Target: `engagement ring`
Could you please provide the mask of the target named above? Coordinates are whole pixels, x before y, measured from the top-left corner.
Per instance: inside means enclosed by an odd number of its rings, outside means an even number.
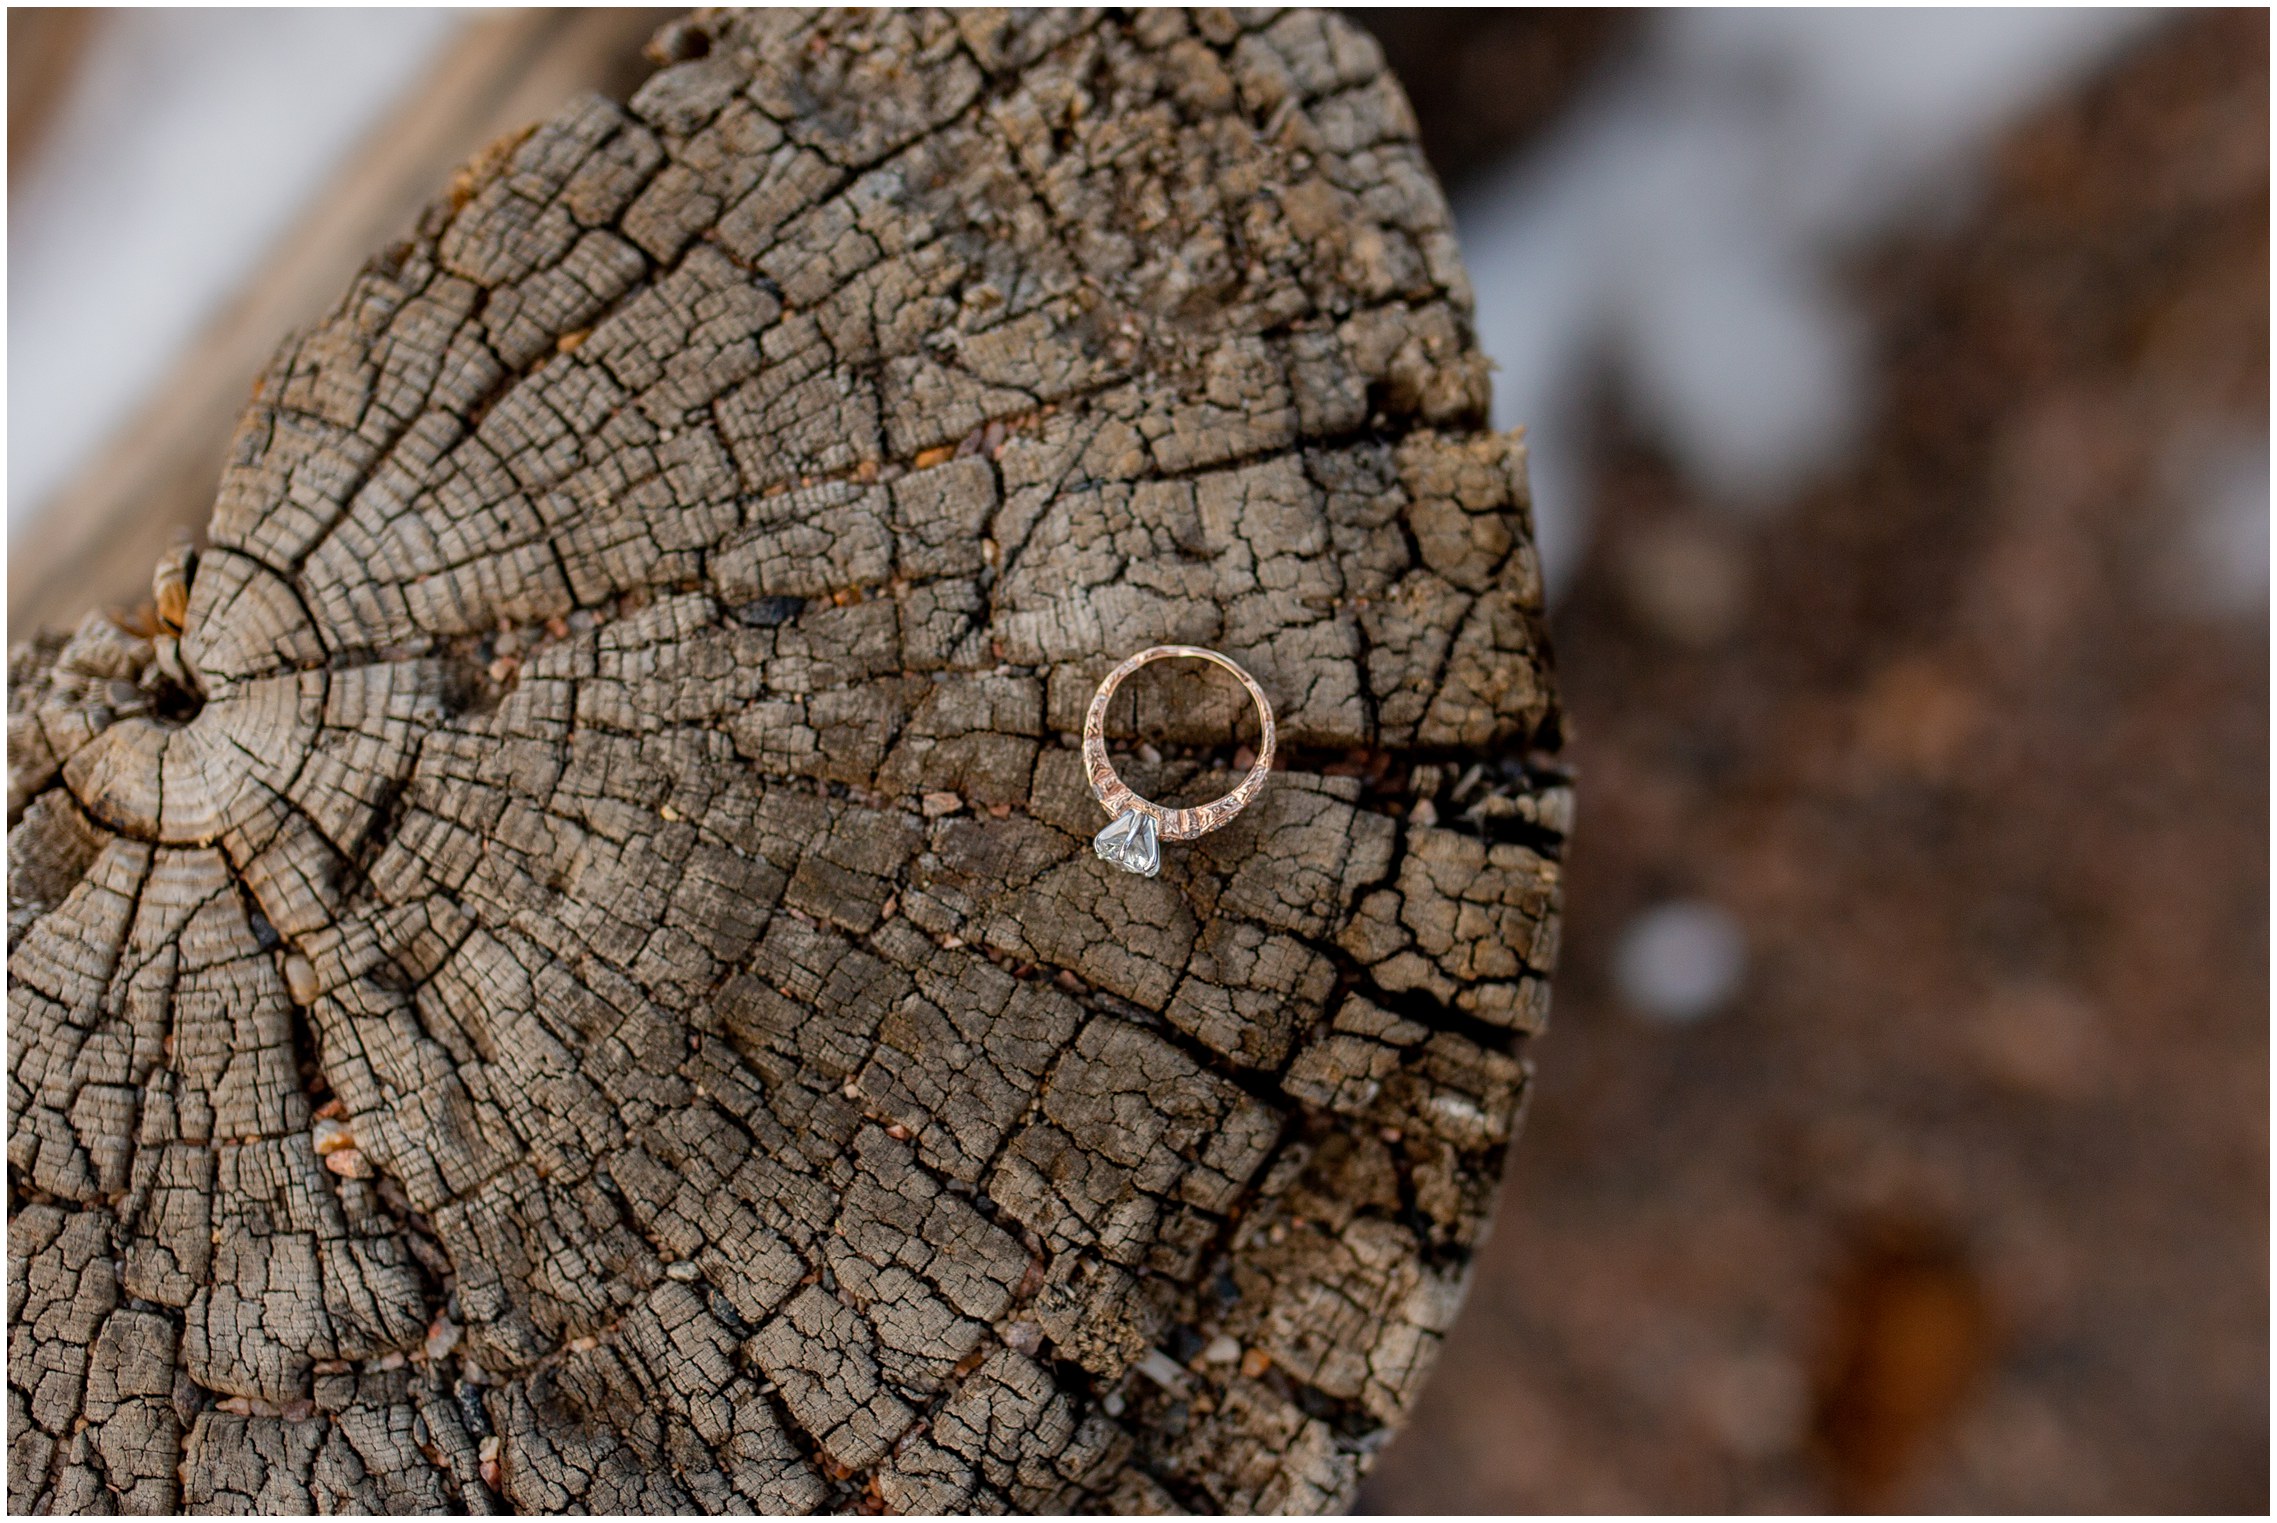
[[[1084,726],[1083,757],[1093,791],[1113,820],[1093,838],[1095,851],[1103,859],[1130,872],[1152,877],[1160,871],[1160,842],[1192,840],[1226,824],[1259,793],[1270,774],[1275,744],[1275,725],[1270,702],[1255,680],[1235,662],[1216,651],[1193,646],[1167,645],[1144,649],[1112,670],[1101,683],[1089,707]],[[1256,761],[1236,789],[1214,801],[1190,808],[1170,808],[1137,796],[1117,775],[1108,757],[1104,734],[1105,717],[1112,694],[1125,679],[1147,663],[1170,658],[1192,658],[1212,663],[1231,673],[1244,686],[1260,714],[1261,736]]]

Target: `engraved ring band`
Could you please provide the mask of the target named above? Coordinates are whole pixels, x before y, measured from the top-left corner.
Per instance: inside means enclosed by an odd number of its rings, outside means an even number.
[[[1191,840],[1227,824],[1261,791],[1271,772],[1275,746],[1275,722],[1270,702],[1256,681],[1234,661],[1210,648],[1161,644],[1138,652],[1107,673],[1090,703],[1084,724],[1082,754],[1092,789],[1102,806],[1114,818],[1093,840],[1099,857],[1125,870],[1152,878],[1160,869],[1159,843]],[[1108,757],[1104,732],[1106,713],[1113,694],[1124,680],[1147,663],[1172,658],[1196,659],[1218,665],[1240,681],[1258,710],[1262,730],[1257,759],[1238,786],[1220,799],[1189,808],[1170,808],[1138,796],[1117,775]]]

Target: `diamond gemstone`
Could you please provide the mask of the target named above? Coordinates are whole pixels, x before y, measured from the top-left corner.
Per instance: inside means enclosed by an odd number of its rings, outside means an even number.
[[[1127,871],[1150,877],[1157,875],[1161,861],[1156,823],[1153,818],[1134,809],[1126,809],[1094,837],[1094,848],[1099,857]]]

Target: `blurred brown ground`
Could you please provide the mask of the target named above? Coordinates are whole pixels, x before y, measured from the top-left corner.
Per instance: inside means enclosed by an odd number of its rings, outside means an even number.
[[[1420,1412],[1383,1457],[1362,1503],[1376,1511],[1692,1510],[2266,1511],[2268,1507],[2268,651],[2266,618],[2197,608],[2179,569],[2207,439],[2264,436],[2268,420],[2269,18],[2244,11],[2181,16],[2004,138],[1974,212],[1928,240],[1884,246],[1854,274],[1875,326],[1880,407],[1861,447],[1832,483],[1754,521],[1714,514],[1605,407],[1591,553],[1554,620],[1581,798],[1556,1013],[1495,1235]],[[1632,916],[1671,896],[1719,903],[1745,928],[1749,971],[1732,1007],[1690,1026],[1654,1025],[1622,1006],[1611,951]],[[1372,13],[1395,63],[1412,68],[1460,44]],[[1445,141],[1463,95],[1441,70],[1419,104],[1428,140]]]

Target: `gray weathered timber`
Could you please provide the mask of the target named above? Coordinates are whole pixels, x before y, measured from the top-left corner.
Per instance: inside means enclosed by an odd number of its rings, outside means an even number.
[[[700,15],[659,39],[669,64],[624,107],[589,98],[485,157],[269,369],[237,434],[203,549],[164,564],[136,629],[99,616],[10,653],[10,1503],[19,1509],[1323,1509],[1341,1505],[1426,1374],[1485,1226],[1554,958],[1563,788],[1519,442],[1483,431],[1488,385],[1445,207],[1373,44],[1318,13]],[[1076,737],[1093,684],[1124,654],[1163,641],[1222,649],[1274,696],[1287,761],[1255,806],[1140,879],[1097,860]],[[1194,803],[1238,777],[1233,685],[1156,666],[1117,698],[1125,776],[1150,797]]]

